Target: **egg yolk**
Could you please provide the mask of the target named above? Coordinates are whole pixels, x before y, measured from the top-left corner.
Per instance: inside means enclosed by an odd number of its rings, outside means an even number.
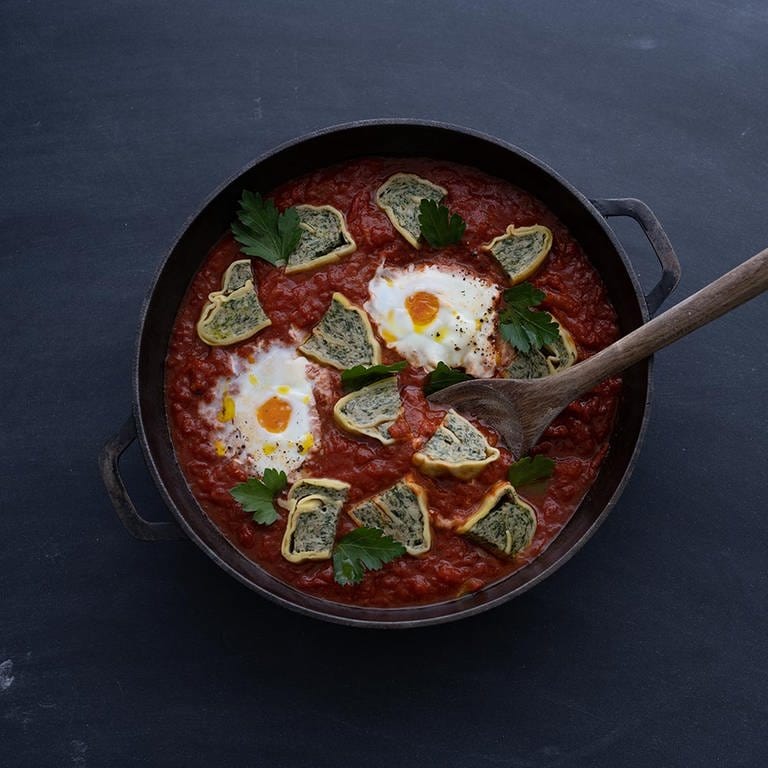
[[[279,397],[273,396],[264,402],[258,407],[256,415],[261,426],[266,430],[272,433],[282,433],[287,427],[289,423],[292,411],[291,404],[285,400]]]
[[[217,413],[217,418],[220,422],[225,423],[234,419],[235,413],[235,402],[228,394],[223,394],[221,410]]]
[[[405,301],[406,308],[414,324],[422,326],[426,325],[432,322],[436,317],[440,307],[439,299],[434,295],[428,292],[423,291],[419,291],[408,296]]]

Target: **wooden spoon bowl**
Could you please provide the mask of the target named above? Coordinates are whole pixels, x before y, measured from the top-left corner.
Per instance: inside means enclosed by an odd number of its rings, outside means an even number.
[[[538,379],[477,379],[452,385],[429,396],[431,401],[448,405],[480,420],[497,431],[514,457],[519,458],[528,452],[551,422],[568,404],[603,380],[622,371],[758,295],[768,289],[768,247],[678,304],[581,363],[551,376]]]

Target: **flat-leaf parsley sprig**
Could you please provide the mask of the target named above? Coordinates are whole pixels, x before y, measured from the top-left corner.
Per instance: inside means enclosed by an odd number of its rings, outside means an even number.
[[[231,230],[235,239],[241,246],[241,250],[244,254],[260,258],[276,266],[284,265],[300,240],[301,231],[298,213],[291,207],[280,213],[271,199],[264,200],[260,194],[244,190],[241,197],[237,214],[238,220],[231,223]]]
[[[252,518],[254,522],[266,525],[274,523],[277,519],[277,513],[274,503],[274,499],[285,487],[287,483],[287,477],[285,472],[276,470],[272,468],[266,468],[262,479],[252,478],[233,487],[229,492],[243,507],[244,511],[253,513]]]
[[[419,221],[422,235],[432,247],[437,248],[459,242],[465,231],[466,225],[462,218],[456,213],[451,214],[448,208],[427,198],[421,200],[419,210]]]
[[[464,381],[472,380],[474,377],[460,370],[452,368],[440,360],[434,370],[429,373],[425,380],[423,388],[426,397],[454,384]]]
[[[378,570],[386,563],[404,554],[406,550],[403,546],[379,529],[368,527],[360,527],[347,534],[338,541],[334,548],[332,557],[335,582],[343,586],[356,584],[361,581],[366,570]]]
[[[360,364],[344,370],[341,374],[341,381],[345,390],[356,390],[368,385],[388,376],[402,371],[407,365],[406,361],[399,361],[388,365],[383,364],[379,364],[368,366]]]
[[[503,292],[505,306],[499,313],[499,329],[501,336],[518,350],[525,354],[534,349],[539,349],[546,344],[556,342],[559,337],[558,325],[548,312],[531,309],[544,301],[545,294],[528,282],[523,282]]]
[[[508,480],[516,488],[524,485],[528,485],[551,477],[553,473],[555,465],[555,460],[540,454],[530,457],[525,457],[513,463],[508,470]]]

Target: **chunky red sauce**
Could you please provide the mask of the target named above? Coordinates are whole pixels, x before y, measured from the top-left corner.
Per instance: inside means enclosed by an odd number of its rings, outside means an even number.
[[[279,208],[300,204],[330,204],[344,212],[358,250],[337,263],[290,275],[256,258],[252,263],[262,304],[273,325],[233,348],[210,348],[198,338],[195,326],[209,293],[219,290],[223,271],[242,254],[229,233],[214,247],[192,283],[178,313],[167,359],[167,408],[178,461],[203,509],[236,547],[281,580],[315,596],[346,603],[376,606],[400,606],[445,600],[479,589],[517,570],[543,551],[567,522],[592,483],[607,451],[621,386],[619,379],[608,380],[572,404],[552,423],[534,450],[557,460],[553,478],[535,493],[524,487],[520,492],[537,510],[538,525],[532,546],[512,560],[503,560],[451,531],[452,522],[464,520],[493,483],[504,478],[512,459],[502,447],[501,457],[472,481],[422,476],[411,463],[414,441],[431,436],[446,411],[426,402],[421,387],[426,372],[409,367],[399,376],[404,412],[390,432],[399,440],[389,446],[341,431],[332,420],[332,406],[342,394],[337,371],[333,371],[331,393],[314,391],[323,435],[300,470],[302,477],[333,477],[351,484],[347,507],[388,487],[410,472],[427,491],[433,535],[432,548],[421,557],[403,556],[366,575],[359,586],[336,585],[330,561],[287,562],[279,551],[288,515],[281,507],[279,520],[270,526],[255,525],[229,494],[229,489],[248,478],[241,465],[216,455],[207,425],[198,415],[199,404],[213,401],[216,379],[230,374],[229,354],[252,356],[258,346],[278,341],[295,345],[288,331],[294,326],[308,335],[328,307],[334,290],[361,306],[368,297],[368,284],[383,258],[390,267],[422,263],[462,266],[503,286],[509,284],[494,258],[478,249],[513,223],[517,226],[544,224],[552,230],[554,239],[550,255],[530,281],[547,294],[543,308],[550,310],[573,337],[582,360],[618,338],[617,319],[600,278],[566,228],[537,199],[507,183],[465,166],[429,160],[369,158],[319,171],[287,184],[271,193]],[[437,251],[427,247],[415,251],[397,232],[375,202],[376,189],[395,172],[412,172],[448,189],[445,204],[467,222],[466,234],[460,244]],[[337,536],[354,529],[352,520],[342,510]],[[383,363],[394,362],[400,356],[382,342]],[[493,432],[484,429],[492,444],[498,441]]]

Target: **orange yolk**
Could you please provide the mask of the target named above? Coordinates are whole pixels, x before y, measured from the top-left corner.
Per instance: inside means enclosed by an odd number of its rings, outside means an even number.
[[[263,428],[272,433],[282,433],[288,425],[292,412],[292,408],[289,402],[280,398],[273,396],[259,406],[256,413],[258,421]]]
[[[419,291],[408,296],[405,301],[406,308],[414,324],[423,326],[432,322],[437,315],[440,305],[438,298],[429,292]]]

